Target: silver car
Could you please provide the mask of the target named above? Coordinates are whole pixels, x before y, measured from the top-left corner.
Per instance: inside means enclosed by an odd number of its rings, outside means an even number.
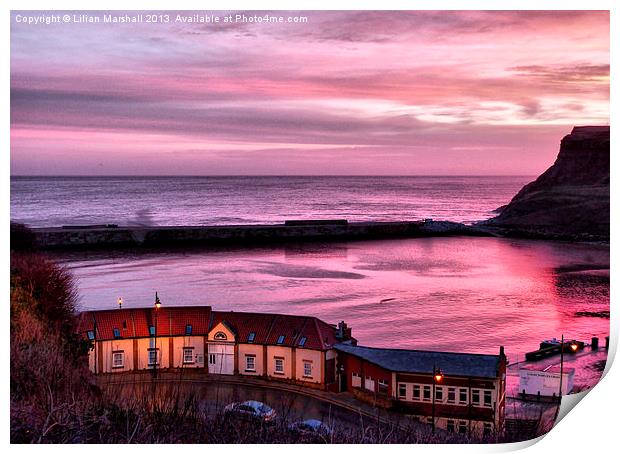
[[[321,421],[316,419],[309,419],[302,421],[298,421],[289,425],[289,429],[296,432],[306,434],[318,434],[324,436],[329,436],[332,432],[330,427]]]
[[[265,422],[270,422],[274,420],[276,415],[275,410],[260,401],[248,400],[248,401],[232,403],[228,405],[224,408],[224,413],[235,414],[245,417],[260,419]]]

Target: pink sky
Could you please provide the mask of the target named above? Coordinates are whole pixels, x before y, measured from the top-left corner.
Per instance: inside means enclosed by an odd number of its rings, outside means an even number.
[[[536,175],[554,161],[560,140],[574,125],[609,124],[609,14],[605,12],[496,11],[498,12],[336,12],[272,13],[281,16],[307,15],[306,24],[178,24],[172,11],[170,24],[77,24],[27,25],[16,22],[16,15],[37,15],[29,12],[13,12],[11,28],[11,170],[13,175],[134,175],[365,174],[388,175]]]

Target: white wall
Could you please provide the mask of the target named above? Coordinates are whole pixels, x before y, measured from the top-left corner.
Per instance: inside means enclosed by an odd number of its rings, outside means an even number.
[[[205,366],[204,343],[204,336],[185,336],[181,337],[173,337],[173,367],[178,368],[201,368]],[[183,363],[183,349],[187,347],[193,347],[193,364]]]
[[[296,380],[317,383],[323,383],[323,366],[322,361],[323,355],[321,351],[301,349],[297,347],[296,352]],[[312,372],[311,377],[304,377],[304,361],[309,361],[311,364]]]
[[[263,362],[263,345],[249,344],[238,344],[238,370],[240,374],[245,375],[259,376],[264,374],[265,368]],[[255,372],[246,371],[246,358],[245,360],[246,355],[255,355]]]
[[[292,378],[292,352],[290,347],[274,346],[267,346],[267,375],[277,378]],[[275,357],[280,357],[284,358],[284,373],[275,373]]]

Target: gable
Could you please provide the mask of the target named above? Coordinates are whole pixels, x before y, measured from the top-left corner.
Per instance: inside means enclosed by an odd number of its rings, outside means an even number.
[[[236,339],[236,335],[234,331],[224,320],[218,323],[209,331],[208,338],[209,341],[228,342],[235,342]]]

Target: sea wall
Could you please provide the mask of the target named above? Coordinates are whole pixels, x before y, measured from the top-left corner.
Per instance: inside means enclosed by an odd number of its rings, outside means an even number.
[[[84,226],[80,227],[38,228],[33,229],[39,247],[46,249],[98,248],[155,247],[170,246],[197,245],[210,246],[214,245],[260,243],[270,242],[356,240],[390,238],[460,235],[487,236],[489,234],[477,228],[454,222],[426,220],[428,221],[379,222],[339,223],[328,224],[322,223],[304,223],[265,225],[189,226],[134,227]]]

